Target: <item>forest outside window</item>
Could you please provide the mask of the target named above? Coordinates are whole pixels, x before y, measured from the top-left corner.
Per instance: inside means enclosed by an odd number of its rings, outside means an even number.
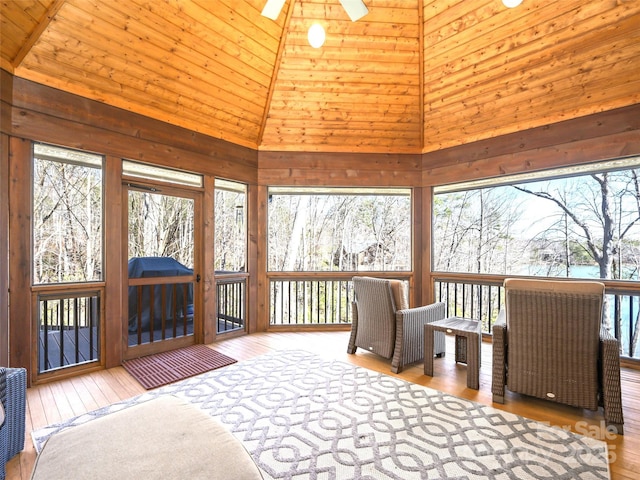
[[[640,158],[634,157],[614,161],[555,170],[536,174],[509,177],[494,181],[478,182],[436,188],[433,203],[433,245],[434,271],[485,274],[638,280],[640,269]]]
[[[33,284],[42,284],[102,281],[103,263],[102,243],[103,239],[103,201],[102,156],[43,144],[34,144],[33,176]]]
[[[411,191],[407,189],[294,188],[274,187],[269,189],[268,216],[268,267],[270,271],[297,272],[358,271],[410,271],[412,266],[411,255]]]
[[[37,294],[34,300],[37,354],[38,373],[46,373],[69,367],[94,364],[100,361],[100,348],[103,288],[96,283],[103,280],[103,156],[54,146],[35,143],[33,149],[32,217],[33,281]]]
[[[547,171],[438,187],[434,189],[433,208],[432,249],[436,299],[446,303],[449,314],[482,319],[484,331],[490,332],[503,298],[500,291],[501,279],[507,276],[595,279],[603,281],[607,287],[604,306],[603,324],[621,343],[621,354],[640,359],[640,296],[638,285],[640,278],[640,157],[628,157],[614,160]],[[462,285],[458,280],[461,273],[468,276]]]

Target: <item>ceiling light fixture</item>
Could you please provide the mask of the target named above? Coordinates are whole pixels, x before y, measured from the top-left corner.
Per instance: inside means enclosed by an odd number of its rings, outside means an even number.
[[[368,14],[368,9],[362,0],[339,0],[342,6],[352,21],[354,22]],[[267,0],[267,1],[261,13],[264,16],[273,20],[276,20],[282,9],[286,0]]]
[[[340,0],[340,2],[346,12],[352,21],[355,22],[361,18],[368,14],[368,10],[366,6],[362,0]]]
[[[314,48],[320,48],[324,44],[325,38],[325,31],[323,27],[319,23],[315,23],[311,25],[308,31],[308,40],[310,45]]]
[[[508,8],[514,8],[518,6],[522,3],[522,0],[502,0],[502,3]]]
[[[286,0],[267,0],[267,1],[261,13],[262,15],[275,21],[279,15]]]

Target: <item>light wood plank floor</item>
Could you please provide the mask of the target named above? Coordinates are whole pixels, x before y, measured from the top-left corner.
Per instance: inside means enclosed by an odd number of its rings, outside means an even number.
[[[622,375],[625,422],[625,435],[606,438],[601,427],[602,413],[586,411],[514,394],[508,393],[505,405],[491,404],[491,343],[483,343],[479,391],[466,388],[466,366],[454,362],[452,353],[434,361],[434,377],[424,376],[422,363],[411,366],[397,376],[405,380],[430,387],[553,425],[570,428],[574,431],[604,439],[609,444],[612,479],[637,480],[640,469],[640,371],[623,368]],[[123,368],[119,367],[29,388],[27,394],[27,433],[24,451],[7,463],[7,478],[11,480],[29,480],[36,456],[31,440],[30,431],[139,394],[145,391]],[[388,361],[359,349],[355,355],[347,355],[348,332],[280,332],[276,333],[260,333],[218,341],[211,347],[240,361],[277,350],[302,349],[391,375]],[[453,338],[448,336],[447,353],[453,351]]]

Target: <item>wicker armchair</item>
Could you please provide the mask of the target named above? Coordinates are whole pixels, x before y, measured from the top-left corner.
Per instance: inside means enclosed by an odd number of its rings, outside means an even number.
[[[621,399],[619,344],[602,326],[604,287],[603,283],[588,281],[558,281],[506,279],[504,283],[506,303],[493,330],[493,370],[492,393],[494,402],[504,403],[505,387],[511,391],[591,410],[596,410],[603,405],[605,423],[617,429],[618,434],[623,434],[623,415]]]
[[[5,472],[6,462],[23,450],[25,441],[26,390],[26,370],[23,368],[8,368],[0,367],[0,397],[5,413],[5,419],[4,423],[0,428],[0,479],[5,479]]]
[[[408,309],[408,294],[405,282],[398,280],[390,280],[367,277],[353,277],[355,299],[352,305],[353,318],[348,350],[348,354],[354,354],[359,347],[387,358],[392,358],[391,371],[398,374],[405,365],[424,359],[424,324],[445,318],[445,307],[443,303]],[[441,356],[445,350],[445,335],[437,331],[434,346],[434,353]]]

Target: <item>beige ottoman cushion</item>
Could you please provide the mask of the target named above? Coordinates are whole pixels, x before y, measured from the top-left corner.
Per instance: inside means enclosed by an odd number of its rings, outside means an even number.
[[[255,480],[264,478],[242,443],[221,425],[204,412],[184,401],[172,396],[164,396],[96,419],[54,434],[47,441],[37,458],[31,480],[107,479],[132,480],[159,479]]]

